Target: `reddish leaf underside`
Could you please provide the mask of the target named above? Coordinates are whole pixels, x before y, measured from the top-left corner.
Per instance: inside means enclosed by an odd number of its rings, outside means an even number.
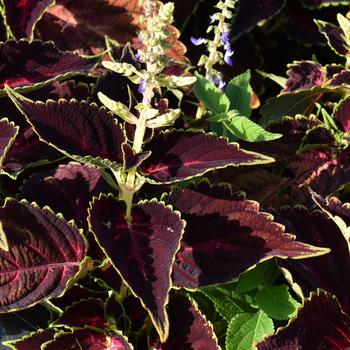
[[[41,139],[45,141],[65,154],[80,161],[82,157],[89,156],[102,159],[107,159],[110,164],[118,163],[122,165],[122,152],[121,147],[124,140],[124,135],[120,126],[109,112],[103,107],[99,108],[96,104],[90,104],[85,101],[79,102],[75,100],[67,101],[62,99],[58,101],[49,100],[45,103],[39,101],[35,102],[7,88],[8,94],[16,105],[25,116]]]
[[[41,209],[24,202],[17,202],[10,199],[0,210],[0,220],[9,242],[9,253],[0,249],[0,312],[6,312],[28,307],[44,299],[57,297],[63,293],[69,281],[78,273],[87,250],[86,242],[78,230],[46,209]]]
[[[54,340],[48,342],[43,345],[43,349],[48,350],[65,350],[67,349],[74,350],[132,350],[133,348],[127,341],[125,337],[118,333],[112,332],[109,334],[100,333],[96,331],[88,329],[76,329],[69,333],[59,333],[56,335]]]
[[[336,350],[349,348],[350,344],[350,319],[342,310],[337,301],[336,298],[325,292],[319,290],[317,293],[313,292],[310,298],[305,300],[303,306],[298,312],[296,318],[292,319],[287,327],[277,330],[277,334],[270,337],[256,346],[260,350],[280,350],[289,349],[293,350],[302,349],[319,349]]]
[[[163,132],[158,134],[146,145],[145,150],[153,152],[140,166],[141,173],[151,182],[160,183],[169,183],[191,178],[195,176],[203,174],[211,170],[228,166],[251,165],[269,163],[273,161],[273,159],[257,153],[247,151],[240,149],[238,144],[230,144],[224,139],[218,138],[212,134],[207,134],[199,132],[187,131],[178,130],[178,131]]]
[[[37,40],[30,42],[26,40],[15,41],[11,40],[4,43],[0,43],[0,62],[2,62],[0,69],[0,89],[3,89],[5,85],[22,90],[26,90],[40,87],[54,81],[59,80],[75,75],[89,72],[97,62],[97,58],[84,58],[72,52],[63,52],[58,50],[51,41],[44,43]],[[0,95],[5,93],[0,90]]]
[[[13,123],[8,121],[7,119],[1,119],[0,122],[0,168],[2,168],[2,165],[6,156],[18,133],[19,128]]]
[[[315,247],[295,241],[294,236],[284,232],[284,226],[272,221],[272,215],[259,211],[259,203],[244,199],[240,196],[231,194],[227,188],[211,187],[207,183],[202,183],[196,188],[192,186],[171,195],[169,201],[176,209],[180,211],[187,223],[180,250],[177,254],[174,266],[173,279],[175,285],[187,288],[196,288],[207,285],[232,281],[245,271],[260,262],[272,257],[293,258],[304,258],[327,253],[328,249]]]
[[[191,303],[189,299],[180,295],[172,297],[169,306],[170,332],[168,340],[163,344],[162,344],[156,349],[163,350],[183,349],[185,343],[188,349],[218,350],[220,349],[212,326],[205,318],[195,306]]]
[[[90,227],[102,248],[120,274],[136,296],[140,298],[144,306],[148,310],[162,341],[168,337],[168,319],[165,307],[171,285],[170,276],[175,255],[178,250],[184,224],[176,213],[163,205],[154,201],[142,203],[134,206],[131,213],[131,223],[126,222],[126,207],[124,202],[115,200],[111,197],[102,196],[98,199],[95,199],[90,210],[89,221]]]
[[[36,23],[41,17],[44,13],[48,7],[52,6],[55,2],[55,0],[3,0],[4,6],[5,6],[6,20],[7,24],[8,24],[13,35],[18,39],[25,37],[32,39],[33,33],[34,28]]]

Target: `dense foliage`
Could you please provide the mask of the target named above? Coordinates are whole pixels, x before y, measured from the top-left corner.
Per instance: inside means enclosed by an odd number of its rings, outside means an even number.
[[[154,0],[0,0],[0,248],[0,349],[155,350],[293,350],[350,349],[350,23],[349,0],[177,0],[173,3]]]

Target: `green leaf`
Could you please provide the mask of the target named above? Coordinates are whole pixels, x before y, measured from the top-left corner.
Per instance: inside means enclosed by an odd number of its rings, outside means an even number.
[[[267,78],[273,81],[279,85],[279,86],[283,88],[286,86],[287,78],[276,75],[272,73],[268,73],[260,70],[256,70],[256,72],[265,78]]]
[[[202,293],[208,297],[213,303],[216,310],[219,314],[229,322],[233,317],[240,313],[253,312],[254,310],[249,304],[242,300],[240,300],[235,292],[235,288],[237,283],[224,284],[226,285],[205,287],[200,289]]]
[[[248,313],[243,313],[236,316],[230,321],[227,332],[226,337],[226,350],[255,350],[254,344],[261,341],[269,334],[274,333],[274,326],[272,320],[261,310],[254,314]]]
[[[282,134],[274,133],[267,131],[259,125],[252,121],[246,117],[242,116],[235,116],[233,117],[229,117],[224,123],[225,127],[232,133],[232,135],[240,139],[250,142],[256,142],[269,141],[277,139],[283,136]],[[229,115],[231,111],[227,114]]]
[[[255,268],[244,273],[240,277],[236,287],[235,292],[238,294],[246,293],[256,289],[260,286],[268,286],[272,284],[281,273],[281,271],[276,263],[275,259],[270,259],[255,266]]]
[[[197,98],[204,103],[205,107],[210,111],[215,114],[225,113],[229,110],[230,102],[227,96],[221,91],[210,81],[198,74],[196,74],[197,79],[194,85],[194,92]]]
[[[253,92],[250,84],[251,74],[249,69],[243,73],[233,78],[228,84],[225,91],[226,95],[229,99],[230,103],[230,109],[235,109],[239,111],[242,116],[250,117],[251,113],[251,109],[250,105],[251,97]]]
[[[256,295],[256,303],[268,316],[278,320],[282,320],[289,319],[295,315],[297,308],[301,305],[295,300],[294,300],[288,291],[288,285],[279,285],[277,286],[266,286],[259,291]]]
[[[350,45],[350,23],[349,19],[348,19],[341,14],[339,13],[338,12],[337,19],[340,26],[340,27],[344,33],[344,35],[343,37],[347,44],[348,45]]]

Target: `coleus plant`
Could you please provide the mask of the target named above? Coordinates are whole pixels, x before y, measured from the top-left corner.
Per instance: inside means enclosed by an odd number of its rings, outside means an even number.
[[[63,41],[58,46],[32,38],[46,36],[47,21],[53,16],[60,18],[59,26],[71,25],[77,10],[72,1],[2,1],[0,5],[4,27],[4,41],[0,45],[1,65],[0,92],[6,116],[0,120],[2,175],[18,180],[26,170],[33,171],[12,193],[5,184],[2,194],[3,205],[0,209],[0,292],[1,332],[15,325],[14,337],[3,345],[16,349],[217,349],[225,344],[227,349],[272,349],[276,346],[305,346],[311,342],[299,329],[304,327],[318,335],[324,330],[313,327],[313,320],[322,309],[337,324],[316,344],[348,344],[347,330],[347,298],[335,287],[311,294],[310,301],[304,298],[307,287],[297,289],[290,273],[299,281],[306,277],[297,269],[307,268],[310,258],[336,260],[329,248],[338,249],[347,260],[348,251],[335,247],[324,237],[318,240],[304,237],[296,216],[288,215],[287,209],[278,213],[278,222],[254,200],[232,190],[233,186],[211,180],[210,173],[231,169],[251,172],[273,163],[275,159],[262,150],[248,150],[268,141],[284,143],[285,131],[266,130],[252,118],[250,101],[252,97],[249,70],[226,83],[217,65],[224,63],[233,64],[229,22],[237,1],[227,0],[218,2],[208,30],[213,39],[194,39],[207,45],[208,55],[203,55],[198,64],[203,69],[194,75],[186,61],[176,29],[172,26],[174,5],[153,0],[144,0],[124,5],[130,13],[138,13],[136,24],[138,36],[130,29],[133,46],[125,45],[122,50],[115,37],[106,39],[108,54],[100,52],[105,42],[97,29],[95,40],[83,47],[81,39],[74,48],[80,53],[67,51]],[[341,152],[347,144],[348,118],[345,98],[331,116],[321,103],[318,115],[324,117],[323,123],[299,117],[307,134],[302,145],[307,151],[311,144],[328,143]],[[325,90],[337,93],[345,91],[338,74],[346,79],[346,70],[331,66],[333,84],[325,82],[324,68],[312,61],[294,65],[281,97],[311,90],[319,95]],[[346,233],[347,207],[312,196],[323,211],[322,218],[335,230]],[[182,106],[195,96],[198,100],[195,118],[183,118]],[[93,94],[88,85],[62,81],[79,75],[88,82],[103,74]],[[38,314],[33,322],[41,326],[29,330],[17,320],[26,320],[26,311]],[[293,317],[285,331],[279,330],[274,336],[274,327]],[[272,113],[270,120],[265,116],[265,126],[278,118]],[[316,214],[306,211],[306,216],[311,222]],[[301,172],[305,163],[295,169],[292,162],[288,166]],[[211,125],[199,129],[198,124],[207,122]],[[245,147],[231,141],[245,140]],[[340,225],[335,216],[344,215]],[[298,297],[304,300],[300,311]],[[344,329],[338,336],[333,329]],[[340,305],[330,293],[338,295]],[[47,164],[48,168],[35,168]]]

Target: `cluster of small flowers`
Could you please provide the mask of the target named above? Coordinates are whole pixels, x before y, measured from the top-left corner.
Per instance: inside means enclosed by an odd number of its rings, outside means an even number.
[[[151,72],[146,72],[139,86],[139,92],[143,93],[151,74],[156,75],[158,74],[171,63],[169,58],[165,54],[165,52],[169,47],[168,39],[171,34],[169,27],[173,21],[174,3],[168,3],[164,4],[156,0],[141,0],[144,12],[143,21],[145,24],[145,29],[139,33],[139,40],[144,46],[142,50],[139,50],[136,56],[140,62],[147,64],[147,71],[151,68]]]
[[[201,38],[196,38],[192,37],[191,40],[194,45],[206,44],[208,51],[208,56],[202,55],[198,63],[198,65],[204,66],[206,70],[206,76],[209,80],[213,81],[215,85],[222,89],[225,84],[222,80],[222,74],[213,68],[215,64],[219,64],[226,63],[232,66],[233,64],[232,57],[234,53],[233,49],[231,48],[229,36],[230,32],[230,27],[228,22],[233,16],[232,9],[234,9],[237,0],[226,0],[217,2],[216,6],[220,11],[213,14],[210,18],[210,25],[207,30],[207,33],[214,32],[214,39],[212,40]],[[218,50],[223,47],[224,53]]]

